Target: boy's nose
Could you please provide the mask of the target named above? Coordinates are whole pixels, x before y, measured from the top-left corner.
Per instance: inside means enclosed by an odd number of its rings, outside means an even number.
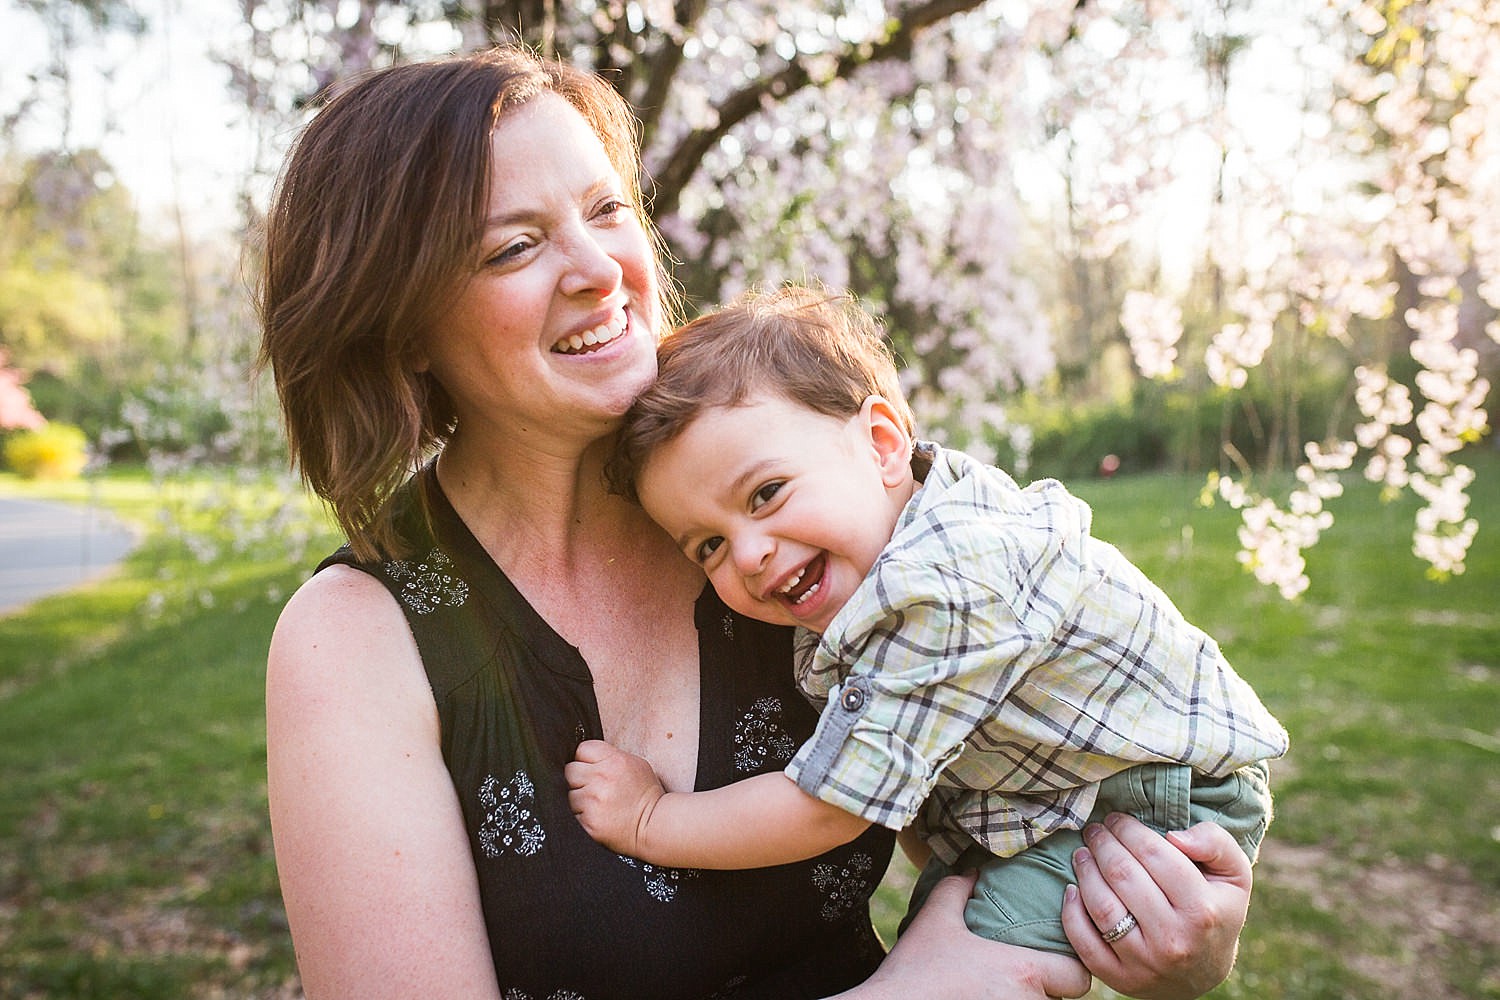
[[[758,575],[767,568],[774,549],[774,544],[768,535],[753,531],[733,541],[733,550],[737,566],[743,576],[750,578]]]

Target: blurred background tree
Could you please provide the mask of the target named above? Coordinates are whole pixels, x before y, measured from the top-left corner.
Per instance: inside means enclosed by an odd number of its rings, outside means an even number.
[[[1466,517],[1461,452],[1484,437],[1500,300],[1500,183],[1493,174],[1500,117],[1500,16],[1481,0],[1335,0],[1319,5],[1286,0],[736,0],[516,0],[244,0],[210,50],[242,108],[239,129],[251,138],[237,178],[239,215],[217,241],[198,236],[180,213],[164,226],[143,224],[113,165],[73,139],[74,53],[172,28],[177,2],[26,2],[51,41],[44,68],[0,109],[12,124],[50,113],[60,139],[53,148],[5,148],[0,254],[0,336],[44,412],[80,422],[102,449],[118,455],[263,463],[278,456],[272,404],[242,376],[256,342],[232,253],[253,228],[286,142],[327,93],[368,68],[513,40],[605,74],[639,111],[652,213],[678,258],[676,272],[694,309],[722,300],[749,284],[814,280],[854,291],[884,317],[927,432],[1034,474],[1079,475],[1167,467],[1212,475],[1206,494],[1242,509],[1246,565],[1290,597],[1306,585],[1299,554],[1326,527],[1339,471],[1355,464],[1393,491],[1416,490],[1430,501],[1412,543],[1438,574],[1460,571],[1473,523]]]

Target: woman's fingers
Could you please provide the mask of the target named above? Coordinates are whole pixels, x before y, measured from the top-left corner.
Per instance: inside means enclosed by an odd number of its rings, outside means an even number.
[[[1076,852],[1073,861],[1078,890],[1065,893],[1063,924],[1080,958],[1110,987],[1129,996],[1171,999],[1198,996],[1222,981],[1232,966],[1238,934],[1250,899],[1247,867],[1225,850],[1240,852],[1232,837],[1212,825],[1201,825],[1167,839],[1128,817],[1112,815],[1102,824],[1091,824],[1084,832],[1085,847]]]
[[[879,977],[886,986],[910,980],[911,989],[891,991],[890,995],[994,997],[998,1000],[1019,1000],[1036,997],[1080,997],[1090,989],[1092,979],[1082,964],[1069,956],[1027,949],[984,939],[970,932],[964,922],[964,909],[978,879],[973,874],[948,876],[938,882],[882,967]]]
[[[1254,884],[1250,860],[1231,835],[1216,823],[1202,822],[1184,831],[1168,833],[1167,838],[1179,851],[1195,864],[1209,881],[1230,883],[1248,892]],[[1170,886],[1167,891],[1171,897]]]
[[[963,874],[951,875],[939,880],[929,894],[915,920],[922,920],[927,923],[938,921],[951,925],[962,924],[964,908],[977,883],[977,871]]]
[[[1142,925],[1167,918],[1173,906],[1162,884],[1190,878],[1201,883],[1202,878],[1190,861],[1160,836],[1133,818],[1113,813],[1103,824],[1089,824],[1083,832],[1086,847],[1085,868],[1091,880],[1098,879],[1110,891],[1090,893],[1075,859],[1075,870],[1086,903],[1101,932],[1115,928],[1130,912]],[[1173,866],[1166,854],[1176,855],[1177,867]]]
[[[1107,980],[1118,980],[1121,963],[1120,958],[1103,938],[1095,919],[1087,908],[1077,887],[1069,885],[1065,890],[1061,917],[1065,932],[1080,960],[1096,975]],[[1086,851],[1080,850],[1077,854],[1086,855]]]

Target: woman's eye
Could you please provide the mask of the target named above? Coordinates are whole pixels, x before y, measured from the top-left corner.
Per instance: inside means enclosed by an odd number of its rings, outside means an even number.
[[[706,562],[720,546],[723,541],[722,536],[714,536],[704,541],[698,545],[695,551],[695,559],[700,563]]]
[[[488,258],[487,265],[502,265],[515,260],[531,248],[532,244],[529,240],[518,240],[507,245]]]
[[[600,205],[596,212],[596,216],[605,217],[610,217],[617,216],[630,210],[630,205],[623,200],[616,198],[610,198]]]
[[[784,484],[783,482],[775,481],[762,486],[752,495],[750,508],[753,512],[768,502],[777,494]]]

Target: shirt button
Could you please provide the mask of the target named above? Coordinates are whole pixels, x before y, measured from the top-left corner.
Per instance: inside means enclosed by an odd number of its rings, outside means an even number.
[[[858,687],[848,687],[843,692],[840,699],[841,706],[847,711],[856,712],[860,710],[865,702],[865,693]]]

